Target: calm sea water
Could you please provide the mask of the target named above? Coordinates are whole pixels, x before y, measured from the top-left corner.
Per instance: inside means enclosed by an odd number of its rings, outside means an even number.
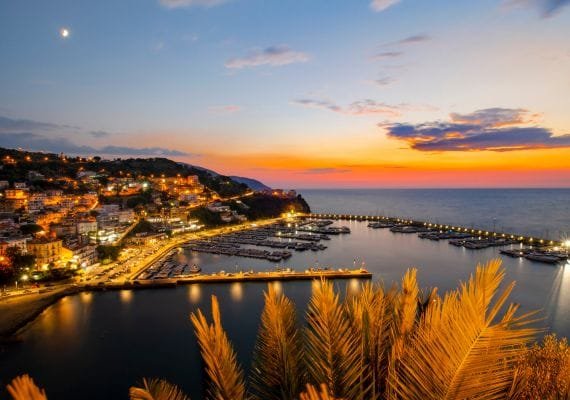
[[[245,368],[249,366],[263,304],[262,299],[266,284],[193,285],[170,289],[90,293],[65,298],[48,309],[23,332],[24,343],[4,348],[0,354],[0,386],[16,375],[27,372],[48,389],[48,396],[55,399],[127,399],[129,386],[138,383],[142,377],[162,377],[180,385],[195,400],[203,397],[201,361],[189,318],[190,313],[199,308],[209,311],[210,297],[215,294],[220,300],[223,322]],[[477,263],[498,257],[498,248],[473,251],[449,245],[446,241],[436,242],[420,239],[415,235],[394,234],[386,230],[374,230],[359,222],[342,222],[351,228],[352,234],[332,238],[326,251],[295,253],[286,264],[301,270],[318,262],[319,266],[349,267],[364,261],[376,280],[390,284],[400,279],[408,266],[416,266],[422,287],[437,286],[441,292],[456,287],[459,281],[467,279]],[[521,304],[522,311],[541,309],[544,317],[543,326],[562,335],[570,336],[570,265],[550,266],[517,259],[503,258],[508,280],[517,280],[517,285],[511,299]],[[395,212],[403,207],[403,193],[324,191],[303,191],[314,210],[361,213],[374,212],[377,208],[385,213],[421,217],[418,199],[413,212]],[[266,261],[193,253],[180,255],[182,261],[199,263],[206,272],[240,269],[268,270],[276,266]],[[286,282],[277,284],[303,311],[311,293],[311,282]],[[548,201],[558,211],[557,220],[550,220],[554,214],[544,213],[541,221],[553,229],[563,229],[560,221],[569,219],[558,199],[568,198],[569,191],[554,191]],[[453,215],[454,204],[438,217],[444,222],[456,223],[467,215],[475,216],[478,212],[462,207]],[[358,289],[358,281],[337,281],[337,285],[342,292]],[[451,203],[469,204],[468,196],[462,191]],[[436,206],[432,205],[426,213],[436,218]],[[397,203],[390,205],[387,200],[392,195]],[[497,207],[504,207],[505,196],[499,203]],[[531,225],[514,225],[522,230]],[[516,213],[511,212],[510,220],[514,222]],[[418,192],[404,191],[415,197]],[[528,193],[514,196],[536,196]],[[356,209],[351,211],[351,201]]]
[[[331,212],[373,215],[382,215],[416,219],[443,224],[459,225],[497,231],[555,239],[570,235],[570,189],[395,189],[351,190],[299,190],[311,206],[314,212]]]

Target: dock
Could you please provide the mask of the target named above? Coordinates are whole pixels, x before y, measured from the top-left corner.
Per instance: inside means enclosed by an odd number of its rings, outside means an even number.
[[[130,281],[101,283],[94,285],[83,285],[84,290],[114,290],[137,289],[164,288],[173,288],[180,285],[199,284],[231,283],[238,282],[263,282],[286,281],[308,281],[325,279],[326,280],[345,280],[349,279],[368,280],[372,279],[372,273],[362,269],[342,269],[338,270],[307,270],[302,272],[294,271],[285,271],[277,272],[273,271],[255,272],[222,273],[204,274],[197,274],[185,277],[158,279],[142,279]]]
[[[301,215],[307,218],[318,219],[358,221],[363,221],[383,223],[390,224],[401,226],[408,226],[415,229],[417,233],[430,230],[436,230],[453,231],[459,233],[466,233],[488,238],[502,238],[511,240],[524,245],[535,246],[566,247],[566,242],[551,239],[505,232],[492,231],[470,227],[461,226],[457,225],[441,224],[431,222],[387,216],[371,215],[341,214],[313,213]]]

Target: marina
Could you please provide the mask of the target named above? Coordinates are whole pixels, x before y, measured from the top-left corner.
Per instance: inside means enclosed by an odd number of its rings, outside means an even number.
[[[179,251],[188,250],[195,253],[205,253],[257,259],[278,263],[282,262],[290,258],[294,252],[312,251],[317,252],[326,250],[327,246],[320,242],[330,240],[330,235],[350,234],[350,229],[346,227],[331,227],[332,221],[320,221],[314,222],[306,220],[299,220],[294,222],[279,222],[263,227],[257,227],[237,232],[222,234],[205,239],[189,241],[177,249],[173,250],[153,264],[139,275],[138,279],[157,279],[174,278],[192,274],[191,267],[187,264],[176,264],[173,260]]]
[[[555,241],[542,238],[528,237],[502,232],[485,231],[473,228],[438,224],[428,222],[381,216],[348,215],[344,214],[308,214],[309,219],[325,220],[329,222],[333,220],[370,221],[367,226],[372,229],[389,229],[392,233],[407,234],[417,234],[419,238],[435,241],[447,240],[450,245],[471,250],[479,250],[494,247],[502,247],[511,246],[511,248],[500,250],[500,254],[511,257],[523,257],[531,261],[549,264],[563,263],[569,259],[570,241]]]

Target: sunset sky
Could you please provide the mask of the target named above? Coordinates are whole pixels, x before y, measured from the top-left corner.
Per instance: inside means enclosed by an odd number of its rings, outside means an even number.
[[[318,187],[570,187],[570,0],[562,0],[220,0],[3,0],[0,4],[0,146],[105,157],[162,156],[209,168],[221,173],[256,178],[273,187],[297,188]]]

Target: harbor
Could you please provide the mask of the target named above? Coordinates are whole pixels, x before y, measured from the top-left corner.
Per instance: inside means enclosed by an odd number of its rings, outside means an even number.
[[[290,258],[294,252],[303,252],[307,251],[318,252],[326,250],[328,246],[322,243],[330,240],[330,235],[341,235],[350,233],[350,229],[343,226],[331,226],[334,221],[313,221],[300,219],[293,221],[280,221],[264,226],[255,226],[242,230],[189,241],[172,250],[151,264],[133,278],[141,280],[149,280],[178,278],[195,274],[200,272],[199,267],[193,265],[177,263],[175,259],[178,254],[186,250],[195,253],[207,253],[211,254],[265,260],[279,264]],[[286,268],[277,266],[278,270],[286,270]]]
[[[309,214],[305,216],[310,220],[343,221],[342,220],[368,222],[368,229],[388,229],[392,232],[399,234],[417,234],[418,238],[435,241],[446,240],[451,245],[471,250],[479,250],[494,247],[509,247],[511,248],[499,250],[501,255],[516,258],[525,258],[531,261],[548,264],[557,264],[566,262],[569,258],[570,240],[556,241],[548,239],[526,236],[503,232],[487,231],[468,227],[439,224],[423,221],[382,216],[373,216],[338,214]]]

